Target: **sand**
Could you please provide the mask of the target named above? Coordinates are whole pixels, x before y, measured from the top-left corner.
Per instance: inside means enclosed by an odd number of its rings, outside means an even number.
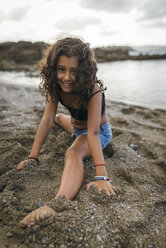
[[[58,215],[47,219],[29,229],[21,229],[18,224],[21,219],[34,209],[49,202],[56,195],[63,169],[63,162],[65,151],[71,144],[73,139],[69,134],[55,124],[42,148],[40,156],[40,166],[36,167],[29,161],[24,170],[17,172],[16,167],[20,161],[27,157],[31,148],[36,130],[44,110],[45,100],[37,90],[22,87],[0,84],[0,210],[0,247],[29,247],[58,247],[62,248],[69,247],[105,247],[128,248],[132,247],[162,248],[166,247],[166,130],[166,110],[156,110],[109,101],[107,101],[107,114],[113,130],[113,139],[104,152],[108,173],[116,190],[116,195],[109,197],[104,193],[99,195],[95,188],[86,191],[85,187],[93,178],[95,174],[91,159],[84,161],[85,175],[82,187],[73,201],[68,201],[61,197],[54,204]],[[59,111],[65,112],[64,108],[60,106]]]

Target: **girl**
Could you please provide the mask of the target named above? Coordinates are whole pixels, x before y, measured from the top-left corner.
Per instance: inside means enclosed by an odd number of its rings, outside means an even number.
[[[99,193],[104,189],[108,195],[114,194],[114,186],[112,186],[107,176],[107,172],[102,151],[110,142],[112,134],[107,118],[105,108],[105,102],[104,89],[102,83],[96,78],[97,66],[93,51],[89,47],[89,45],[78,38],[68,37],[59,40],[49,48],[41,64],[41,72],[42,82],[40,87],[46,96],[47,101],[45,111],[36,134],[32,149],[29,158],[33,161],[35,165],[39,165],[39,153],[43,143],[55,121],[58,124],[75,137],[73,144],[67,149],[64,160],[64,169],[59,189],[54,199],[64,195],[66,199],[71,200],[75,197],[82,183],[84,174],[83,161],[87,157],[92,156],[96,173],[95,179],[87,185],[87,191],[91,185],[95,185],[98,189]],[[43,206],[28,214],[20,223],[21,227],[30,226],[43,219],[51,215],[55,215],[55,211],[51,208],[47,206]],[[69,110],[71,116],[60,114],[56,114],[58,105],[58,101]],[[19,170],[23,169],[25,161],[20,162],[17,168]]]

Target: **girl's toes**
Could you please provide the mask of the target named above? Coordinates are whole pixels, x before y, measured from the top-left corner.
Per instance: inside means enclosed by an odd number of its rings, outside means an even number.
[[[28,223],[27,220],[23,219],[22,222],[21,220],[19,224],[21,228],[23,228],[27,227]]]
[[[39,215],[41,214],[36,214],[35,218],[37,223],[41,220],[44,219]]]
[[[34,225],[36,221],[35,220],[35,213],[31,212],[33,213],[29,216],[28,223],[28,225],[29,227]]]

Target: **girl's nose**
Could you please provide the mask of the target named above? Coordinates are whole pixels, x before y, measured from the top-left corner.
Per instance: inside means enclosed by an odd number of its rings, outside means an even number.
[[[70,72],[66,71],[64,75],[64,80],[70,80]]]

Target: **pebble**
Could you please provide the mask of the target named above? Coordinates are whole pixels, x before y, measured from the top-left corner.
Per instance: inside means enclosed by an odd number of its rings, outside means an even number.
[[[39,202],[38,201],[37,206],[40,207],[45,205],[45,202],[43,201]]]
[[[8,238],[13,237],[13,234],[10,232],[9,231],[6,235]]]
[[[42,240],[42,244],[44,244],[48,243],[48,237],[43,237]]]
[[[97,205],[93,204],[88,208],[93,209],[97,207],[95,206]]]
[[[68,248],[63,244],[61,245],[60,246],[59,248]]]
[[[98,233],[97,235],[97,239],[100,243],[101,242],[103,241],[100,235]]]
[[[130,147],[135,151],[136,151],[138,147],[136,147],[138,146],[134,144],[130,144]]]
[[[49,244],[49,246],[50,248],[54,248],[54,245],[53,244]]]

